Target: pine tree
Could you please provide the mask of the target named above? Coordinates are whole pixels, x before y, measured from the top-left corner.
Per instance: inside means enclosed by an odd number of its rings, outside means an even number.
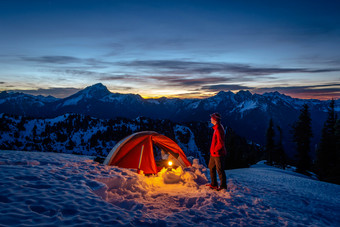
[[[277,126],[277,130],[279,131],[279,140],[276,146],[276,160],[275,160],[281,167],[281,168],[285,169],[286,167],[287,158],[283,147],[282,140],[282,130],[280,126]]]
[[[295,142],[297,151],[297,172],[304,173],[308,170],[310,169],[310,167],[311,161],[309,156],[310,148],[310,141],[312,136],[313,136],[312,132],[311,123],[311,117],[309,112],[309,108],[307,104],[304,104],[301,110],[300,109],[300,114],[298,119],[293,126],[293,141]]]
[[[336,114],[334,108],[334,100],[332,100],[328,108],[328,115],[327,119],[324,124],[320,143],[319,148],[317,152],[317,166],[319,178],[322,180],[331,181],[335,174],[335,170],[337,166],[336,137]]]
[[[32,130],[32,134],[33,138],[36,138],[37,134],[37,127],[35,124]]]
[[[335,132],[336,150],[336,160],[335,179],[334,183],[340,184],[340,119],[337,119],[335,126]]]
[[[269,126],[266,132],[266,147],[267,161],[271,166],[273,163],[273,156],[275,148],[275,144],[274,139],[275,134],[273,121],[274,120],[270,119]]]

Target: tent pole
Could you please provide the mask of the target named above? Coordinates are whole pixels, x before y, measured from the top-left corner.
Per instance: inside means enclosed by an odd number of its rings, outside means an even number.
[[[140,157],[139,162],[139,163],[137,171],[138,175],[140,173],[140,169],[142,158],[144,148],[144,144],[141,149]]]

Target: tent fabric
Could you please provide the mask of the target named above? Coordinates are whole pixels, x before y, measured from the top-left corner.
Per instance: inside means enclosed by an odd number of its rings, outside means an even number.
[[[191,166],[191,163],[187,159],[183,151],[174,141],[167,137],[156,132],[150,131],[141,131],[133,134],[123,139],[119,142],[116,145],[110,152],[106,159],[105,158],[104,164],[110,165],[114,165],[120,167],[127,168],[138,169],[139,161],[141,156],[142,146],[143,148],[143,152],[142,156],[140,169],[146,174],[155,174],[160,170],[157,167],[154,155],[153,147],[154,145],[167,152],[171,155],[168,156],[175,161],[177,165],[184,167]]]

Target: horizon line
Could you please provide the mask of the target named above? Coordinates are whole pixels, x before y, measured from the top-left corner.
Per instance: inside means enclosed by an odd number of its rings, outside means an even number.
[[[250,89],[242,90],[244,89],[238,90],[220,90],[215,92],[211,95],[204,95],[196,96],[189,97],[185,97],[185,95],[189,95],[191,94],[181,94],[167,95],[169,96],[163,95],[155,96],[143,95],[139,93],[125,93],[113,91],[106,86],[101,83],[97,83],[86,87],[82,89],[78,89],[74,88],[72,89],[77,90],[73,93],[62,97],[57,97],[51,94],[46,94],[46,92],[38,92],[43,89],[23,90],[25,89],[13,90],[0,90],[0,92],[15,93],[20,93],[28,95],[36,96],[51,97],[58,99],[65,99],[70,97],[75,94],[86,89],[94,86],[100,84],[106,88],[111,94],[134,95],[138,95],[142,98],[146,100],[151,99],[160,99],[164,98],[169,99],[183,99],[181,100],[190,99],[196,99],[201,100],[209,98],[216,96],[221,92],[228,93],[232,93],[235,95],[243,91],[248,92],[252,95],[261,95],[273,93],[278,93],[293,99],[312,100],[326,101],[333,100],[339,100],[340,98],[333,98],[335,97],[327,98],[319,98],[307,97],[303,98],[295,95],[295,98],[293,95],[278,91],[279,90],[274,90],[259,92],[255,92]],[[69,89],[67,88],[58,88],[61,89]],[[43,90],[48,90],[47,88]]]

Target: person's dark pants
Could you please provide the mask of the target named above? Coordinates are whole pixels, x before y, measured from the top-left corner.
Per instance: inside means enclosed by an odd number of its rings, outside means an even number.
[[[225,165],[225,156],[217,157],[210,156],[209,166],[211,179],[211,185],[214,186],[218,186],[217,181],[216,171],[217,171],[220,181],[221,185],[219,186],[225,188],[227,187],[226,182],[226,177],[224,169]]]

